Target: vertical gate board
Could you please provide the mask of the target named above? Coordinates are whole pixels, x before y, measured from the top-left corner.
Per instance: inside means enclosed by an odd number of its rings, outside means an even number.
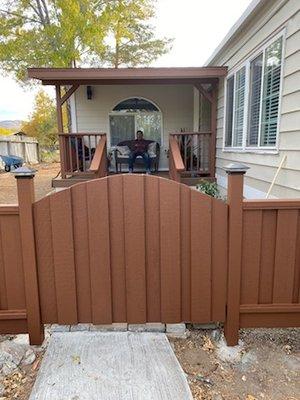
[[[71,193],[70,189],[66,189],[62,191],[50,196],[50,203],[52,230],[53,252],[54,262],[55,280],[57,303],[58,323],[63,324],[75,324],[78,322],[77,315],[77,306],[76,285],[74,261],[74,246],[72,220]]]
[[[125,247],[126,292],[127,306],[127,319],[128,323],[145,323],[147,319],[146,294],[145,248],[145,214],[144,209],[145,205],[144,196],[144,175],[123,175],[124,206]]]
[[[252,210],[250,211],[244,211],[243,216],[243,237],[242,260],[241,285],[241,304],[257,304],[259,299],[259,287],[260,267],[262,224],[262,210]]]
[[[191,318],[192,322],[211,322],[211,197],[202,194],[194,190],[191,190],[191,269]]]
[[[124,243],[124,232],[123,193],[123,186],[122,175],[111,177],[108,180],[109,226],[110,224],[111,272],[113,307],[113,322],[126,322],[126,288],[125,265],[124,258],[125,254]]]
[[[211,296],[212,306],[211,304],[212,321],[225,322],[226,289],[228,261],[227,259],[228,239],[227,231],[228,229],[228,206],[220,200],[212,199],[212,245],[211,243],[212,251],[212,289]]]
[[[159,180],[154,177],[147,177],[144,182],[145,188],[145,233],[146,237],[145,241],[146,245],[146,280],[147,288],[146,286],[147,300],[147,322],[157,322],[161,321],[160,282],[160,227],[159,204]]]
[[[92,320],[94,324],[112,323],[112,308],[111,287],[110,264],[110,244],[109,225],[108,194],[107,179],[86,183],[87,195],[88,217],[90,264],[91,293],[92,305]]]
[[[182,321],[191,321],[191,255],[191,211],[191,189],[187,186],[181,186],[181,207],[180,212],[181,224],[180,222],[181,230],[181,235],[180,239],[181,247],[181,285],[182,289],[181,293],[182,313]]]
[[[261,245],[261,269],[260,274],[259,297],[259,303],[264,304],[272,303],[273,293],[274,272],[275,252],[276,236],[277,214],[277,210],[263,210],[262,230]]]
[[[294,280],[293,299],[293,303],[297,303],[298,301],[300,304],[300,211],[298,211],[298,218],[297,235],[296,250],[295,269]]]
[[[81,183],[80,185],[76,185],[71,188],[72,198],[73,229],[74,245],[74,256],[75,260],[76,282],[77,306],[78,318],[78,322],[85,323],[92,321],[91,294],[90,260],[88,229],[88,217],[86,185]]]
[[[275,303],[292,303],[294,282],[293,283],[294,275],[296,247],[297,228],[298,222],[297,218],[298,212],[297,210],[278,210],[277,225],[277,233],[276,242],[275,261],[274,278],[273,301]]]
[[[34,219],[36,248],[38,279],[40,299],[41,309],[41,318],[43,323],[56,323],[58,318],[57,311],[56,286],[55,285],[54,262],[53,255],[52,232],[50,209],[50,196],[49,196],[42,199],[34,204]]]
[[[171,181],[165,180],[160,180],[160,226],[161,260],[161,310],[162,322],[171,323],[181,321],[181,281],[180,258],[180,185]]]
[[[3,256],[5,271],[6,292],[8,309],[20,309],[25,308],[25,299],[24,280],[22,260],[21,242],[19,221],[19,217],[16,215],[1,215],[1,231]]]
[[[0,310],[4,310],[7,309],[7,291],[6,286],[5,271],[5,267],[3,255],[2,233],[2,219],[0,216]]]

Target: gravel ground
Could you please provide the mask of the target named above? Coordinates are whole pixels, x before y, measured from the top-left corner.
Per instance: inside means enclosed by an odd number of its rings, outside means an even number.
[[[43,197],[52,190],[51,184],[51,180],[57,175],[60,170],[60,163],[51,163],[47,164],[37,164],[30,167],[37,170],[35,178],[35,194],[37,200]],[[16,182],[13,173],[7,173],[2,170],[0,173],[0,204],[13,204],[17,203],[17,195]]]
[[[300,400],[300,329],[248,329],[241,332],[241,345],[234,348],[227,348],[219,331],[200,331],[192,330],[188,339],[170,339],[176,354],[187,376],[195,400]]]

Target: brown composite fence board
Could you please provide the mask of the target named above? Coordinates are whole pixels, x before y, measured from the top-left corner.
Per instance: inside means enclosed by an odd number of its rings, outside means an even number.
[[[1,215],[0,219],[1,229],[1,236],[3,256],[3,260],[5,275],[5,283],[6,291],[7,309],[10,310],[24,309],[26,304],[25,299],[25,292],[23,272],[22,252],[20,232],[19,217],[18,215]]]
[[[124,240],[125,230],[124,224],[123,189],[123,179],[121,175],[112,177],[108,180],[109,216],[110,242],[111,272],[113,306],[113,321],[118,322],[126,322],[127,315],[126,314],[126,286],[125,263],[125,244]]]
[[[108,202],[108,194],[107,179],[100,182],[90,182],[86,184],[87,194],[88,224],[88,231],[90,271],[91,292],[92,312],[92,320],[94,324],[108,323],[112,323],[112,309],[111,286],[110,261],[110,244],[109,225]],[[85,263],[79,266],[86,271]],[[80,246],[82,243],[74,244]]]
[[[74,242],[74,253],[75,261],[76,283],[77,302],[78,322],[85,323],[92,321],[91,281],[90,271],[89,226],[87,200],[87,185],[78,184],[71,187],[72,197],[73,232]]]
[[[161,314],[162,322],[171,323],[181,321],[181,281],[180,258],[180,185],[168,180],[162,179],[160,181],[160,239],[161,261]]]
[[[211,321],[225,322],[225,311],[227,286],[227,268],[228,230],[228,206],[223,201],[212,199],[212,242],[211,246],[212,250],[212,267],[211,272],[212,276],[211,278],[212,282],[211,305]]]
[[[180,237],[181,247],[180,249],[181,253],[181,288],[182,316],[182,321],[191,321],[191,189],[187,186],[181,186],[181,207],[180,211],[181,215],[181,239]]]
[[[52,232],[50,205],[50,196],[48,196],[36,202],[33,207],[34,217],[35,236],[36,248],[36,254],[38,274],[38,281],[40,297],[41,318],[44,323],[57,323],[58,319],[57,304],[55,280],[54,263],[53,253]]]
[[[191,320],[194,322],[207,322],[211,321],[211,231],[212,201],[211,197],[192,190],[191,195],[191,209],[192,213],[191,218]]]
[[[296,247],[298,220],[298,210],[278,210],[277,223],[276,248],[275,258],[274,275],[273,302],[276,303],[291,303],[293,299],[295,265]]]
[[[0,310],[6,310],[7,308],[7,291],[6,287],[5,270],[4,257],[3,253],[2,232],[2,219],[0,215]]]
[[[147,177],[145,181],[145,233],[146,237],[145,241],[146,245],[146,274],[147,310],[147,321],[152,322],[161,321],[161,292],[160,287],[161,283],[160,274],[160,221],[159,206],[160,202],[159,193],[159,180],[153,177]]]
[[[252,210],[250,211],[244,211],[243,218],[243,237],[242,260],[243,269],[241,283],[241,304],[257,304],[259,299],[260,264],[262,236],[262,210]]]
[[[63,324],[74,324],[78,322],[77,315],[77,306],[76,285],[74,259],[74,249],[73,230],[72,217],[71,194],[70,188],[50,196],[50,202],[53,251],[57,305],[58,317],[58,323]]]
[[[299,210],[298,217],[297,237],[296,248],[295,268],[294,279],[293,300],[293,303],[300,303],[300,212]]]
[[[263,304],[272,303],[273,295],[274,272],[275,254],[276,237],[277,217],[277,210],[263,210],[262,215],[262,226],[261,249],[261,253],[260,260],[261,264],[260,269],[259,294],[259,303]]]
[[[125,251],[126,289],[127,309],[127,323],[145,323],[147,319],[146,292],[145,245],[145,211],[144,188],[144,175],[139,175],[133,179],[131,175],[123,175],[123,181],[124,203]]]

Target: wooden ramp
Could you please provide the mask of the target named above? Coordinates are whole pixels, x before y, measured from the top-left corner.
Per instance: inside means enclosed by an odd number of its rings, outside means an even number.
[[[159,333],[107,332],[74,332],[72,333],[59,333],[53,334],[31,395],[30,400],[74,399],[79,400],[185,400],[192,400],[192,396],[185,376],[174,354],[165,334]]]

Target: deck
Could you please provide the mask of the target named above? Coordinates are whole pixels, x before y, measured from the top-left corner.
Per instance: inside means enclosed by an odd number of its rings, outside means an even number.
[[[109,175],[115,174],[117,172],[111,172],[112,168],[108,168],[107,149],[107,138],[105,133],[64,133],[59,135],[60,142],[61,162],[61,177],[53,179],[52,184],[53,188],[64,187],[69,187],[77,183]],[[153,174],[192,186],[198,183],[200,179],[215,180],[214,168],[214,155],[212,154],[213,142],[211,132],[185,132],[183,133],[175,133],[169,135],[169,171],[163,171],[153,172]]]

